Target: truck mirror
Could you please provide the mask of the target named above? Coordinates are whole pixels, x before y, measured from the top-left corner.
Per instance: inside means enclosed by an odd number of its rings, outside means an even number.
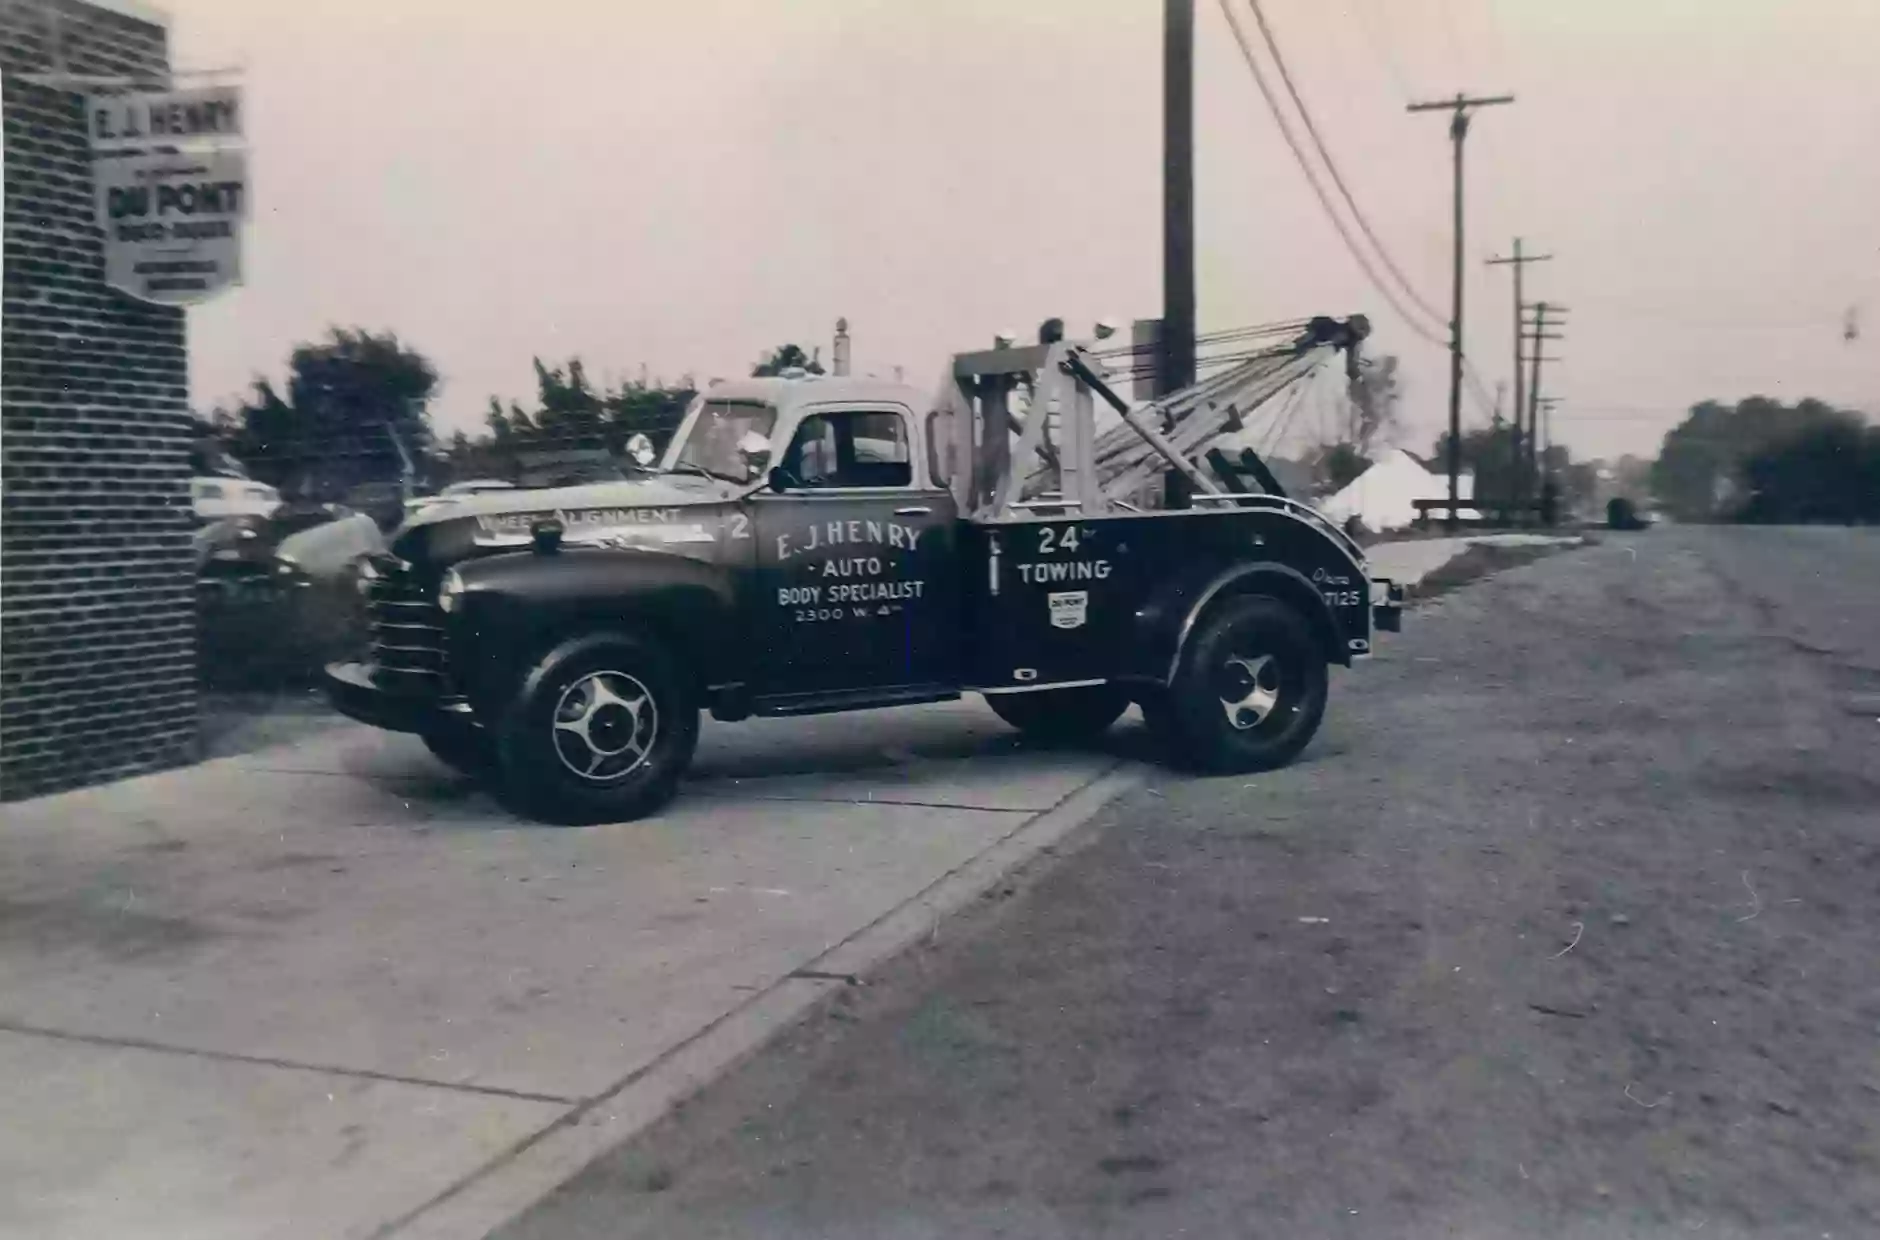
[[[769,470],[767,480],[768,488],[774,493],[781,493],[789,489],[791,481],[787,471],[779,467]]]
[[[657,456],[653,443],[644,433],[635,433],[627,440],[626,449],[629,456],[640,468],[650,468]]]

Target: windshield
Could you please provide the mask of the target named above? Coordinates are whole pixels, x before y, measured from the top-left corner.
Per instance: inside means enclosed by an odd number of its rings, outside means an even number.
[[[749,480],[749,470],[738,450],[738,441],[753,431],[768,441],[776,419],[775,407],[758,403],[712,401],[704,404],[668,469],[707,473],[736,483]]]

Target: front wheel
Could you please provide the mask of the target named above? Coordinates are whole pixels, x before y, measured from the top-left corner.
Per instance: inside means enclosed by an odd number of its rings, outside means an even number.
[[[1208,611],[1184,648],[1172,684],[1144,713],[1173,758],[1211,774],[1275,769],[1292,761],[1314,737],[1325,712],[1329,689],[1327,655],[1308,623],[1291,605],[1270,596],[1228,598]]]
[[[1110,728],[1130,705],[1129,695],[1115,686],[1104,684],[1016,693],[990,693],[985,695],[987,703],[999,718],[1028,737],[1052,743],[1069,743],[1093,740]]]
[[[531,811],[550,820],[574,822],[628,821],[653,812],[669,801],[696,748],[699,726],[697,703],[674,658],[652,641],[622,633],[572,644],[549,654],[526,675],[503,720],[498,740],[506,788]]]

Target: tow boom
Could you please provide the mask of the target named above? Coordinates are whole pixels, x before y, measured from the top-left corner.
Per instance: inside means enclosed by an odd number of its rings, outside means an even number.
[[[1351,372],[1370,325],[1361,315],[1347,319],[1315,318],[1294,340],[1254,353],[1205,380],[1134,409],[1107,384],[1098,360],[1087,349],[1070,341],[957,355],[937,403],[934,435],[956,503],[977,520],[1009,520],[1041,507],[1072,508],[1087,516],[1151,506],[1161,474],[1172,468],[1189,480],[1203,503],[1286,499],[1258,455],[1246,450],[1240,470],[1223,469],[1220,454],[1206,451],[1221,434],[1237,429],[1249,413],[1317,370],[1329,354],[1343,349]],[[1095,430],[1095,401],[1100,399],[1119,415],[1121,423],[1098,435]],[[1243,470],[1263,480],[1264,494],[1248,494],[1234,485],[1234,474]],[[1021,386],[1030,388],[1029,412],[1022,418],[1011,410],[1011,396]]]

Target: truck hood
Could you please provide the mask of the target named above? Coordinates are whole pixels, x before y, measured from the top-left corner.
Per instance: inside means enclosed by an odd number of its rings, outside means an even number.
[[[668,474],[639,479],[612,481],[556,489],[492,491],[439,501],[412,515],[395,534],[391,550],[410,562],[448,563],[485,550],[526,547],[535,524],[550,517],[560,522],[567,542],[624,540],[651,546],[679,543],[715,543],[717,514],[711,510],[734,499],[742,490],[727,483],[686,474]]]

